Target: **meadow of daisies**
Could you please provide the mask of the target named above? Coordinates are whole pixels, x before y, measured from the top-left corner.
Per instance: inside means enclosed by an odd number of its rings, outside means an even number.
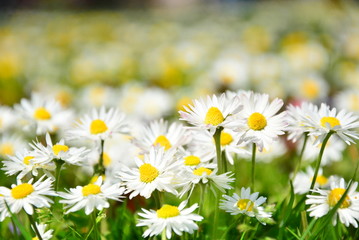
[[[174,13],[161,10],[109,12],[16,12],[0,25],[0,239],[46,240],[51,239],[264,239],[358,239],[359,205],[358,177],[359,141],[359,32],[356,28],[359,22],[357,5],[336,5],[318,2],[279,5],[268,3],[238,8],[221,6]]]

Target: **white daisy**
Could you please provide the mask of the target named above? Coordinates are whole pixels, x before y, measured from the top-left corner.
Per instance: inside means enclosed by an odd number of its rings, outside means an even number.
[[[180,124],[174,122],[169,127],[167,121],[161,120],[151,122],[150,125],[143,128],[142,132],[138,133],[139,137],[135,137],[133,141],[135,145],[142,149],[146,154],[152,146],[159,146],[164,147],[166,151],[171,148],[177,148],[182,146],[188,143],[190,139],[189,132]]]
[[[50,240],[53,236],[54,229],[50,229],[46,231],[47,225],[48,224],[39,223],[41,224],[35,223],[40,235],[43,240]],[[37,237],[33,237],[32,240],[39,240],[39,238]],[[31,226],[33,230],[34,232],[35,230],[33,226]]]
[[[90,151],[84,147],[79,148],[73,147],[66,145],[64,140],[62,139],[54,145],[49,134],[47,132],[46,137],[46,147],[40,142],[34,142],[34,144],[30,144],[34,150],[33,153],[36,160],[40,162],[50,162],[55,159],[63,160],[65,163],[76,165],[82,165]]]
[[[269,99],[269,95],[250,92],[250,93],[240,95],[240,99],[243,106],[241,113],[231,118],[231,121],[238,126],[236,130],[241,133],[241,137],[239,144],[243,142],[247,143],[255,143],[260,151],[264,148],[269,148],[272,142],[276,140],[279,135],[283,135],[287,125],[285,120],[286,116],[286,112],[282,112],[277,114],[283,105],[283,101],[277,98],[270,102]]]
[[[336,95],[335,96],[333,100],[335,106],[340,109],[345,109],[349,111],[351,111],[357,114],[359,114],[359,89],[353,89],[351,88],[340,92]]]
[[[184,166],[193,169],[202,164],[206,164],[206,166],[208,166],[208,162],[214,158],[215,157],[212,153],[208,153],[204,148],[202,149],[196,149],[193,151],[188,151],[188,150],[182,153],[182,157],[181,159]],[[213,164],[212,163],[211,168],[215,168],[216,166],[217,165]]]
[[[307,101],[316,102],[324,100],[328,95],[329,91],[329,86],[326,80],[321,76],[316,73],[309,73],[305,74],[305,75],[293,78],[292,79],[293,82],[289,85],[291,88],[291,95],[295,97],[296,98]]]
[[[37,135],[43,134],[47,132],[54,132],[61,128],[66,127],[72,119],[72,111],[63,109],[60,103],[54,99],[48,99],[43,97],[38,94],[33,94],[30,100],[26,99],[22,99],[20,103],[15,106],[15,110],[19,112],[27,124],[24,125],[25,130],[29,130],[35,127]]]
[[[14,156],[17,151],[21,151],[27,148],[25,143],[23,139],[20,137],[15,135],[11,135],[5,134],[0,138],[0,156],[9,158],[10,156]]]
[[[179,111],[181,117],[180,120],[184,120],[193,125],[198,129],[208,129],[213,134],[216,128],[223,126],[224,127],[228,122],[227,117],[237,113],[241,110],[242,106],[239,104],[239,100],[236,96],[232,98],[227,97],[224,93],[218,99],[214,94],[211,98],[209,95],[206,99],[202,98],[198,100],[193,100],[193,105],[185,106],[185,111]]]
[[[240,145],[237,144],[240,138],[241,134],[230,129],[226,128],[221,131],[220,139],[221,149],[225,154],[225,156],[228,162],[233,165],[234,161],[233,158],[235,154],[245,157],[249,157],[250,153],[247,148],[245,142]],[[213,158],[216,157],[216,149],[215,142],[212,135],[207,131],[193,131],[193,140],[190,145],[190,149],[201,149]]]
[[[86,115],[77,122],[76,123],[76,128],[69,130],[67,135],[68,139],[78,139],[85,138],[96,141],[108,139],[112,134],[117,133],[127,133],[129,129],[127,124],[125,121],[125,115],[114,108],[110,108],[107,112],[104,106],[98,110],[93,109],[89,115]]]
[[[54,164],[47,161],[43,161],[45,162],[39,160],[34,157],[34,153],[25,149],[24,151],[17,151],[15,155],[16,156],[10,156],[9,159],[4,160],[3,163],[4,167],[1,169],[4,170],[6,174],[11,176],[17,174],[18,174],[17,179],[21,179],[26,175],[31,172],[32,176],[37,176],[38,174],[38,169],[49,170],[54,170],[55,166]]]
[[[354,139],[359,139],[359,135],[354,129],[358,128],[359,126],[358,116],[344,110],[337,112],[336,108],[331,109],[327,104],[322,103],[318,111],[309,116],[303,117],[303,126],[306,128],[310,128],[309,135],[317,137],[315,144],[323,142],[324,139],[330,131],[334,132],[337,135],[345,142],[350,146],[350,143],[354,143]]]
[[[202,164],[195,169],[185,168],[181,173],[181,182],[180,186],[182,186],[182,190],[180,191],[179,196],[180,197],[184,196],[184,194],[189,193],[189,198],[193,190],[197,184],[208,184],[213,193],[216,194],[216,188],[225,193],[225,189],[232,189],[230,183],[234,182],[233,173],[229,172],[224,173],[217,176],[217,169],[212,170],[208,168],[209,166]]]
[[[307,199],[305,203],[310,205],[308,211],[310,216],[318,218],[322,217],[328,213],[339,201],[342,196],[346,190],[347,186],[343,178],[336,181],[332,181],[330,185],[330,190],[322,190],[318,188],[313,192],[319,194],[315,195],[307,195]],[[356,228],[358,227],[359,215],[359,193],[356,191],[358,184],[357,182],[353,182],[349,189],[345,198],[341,205],[337,210],[332,219],[333,225],[336,225],[338,215],[340,221],[346,226],[352,225]]]
[[[6,106],[0,106],[0,133],[3,133],[10,130],[14,128],[18,122],[17,116],[16,115],[14,111],[10,108]]]
[[[282,140],[284,139],[279,138],[278,141],[272,143],[269,148],[263,148],[260,152],[257,148],[256,157],[256,161],[259,162],[263,162],[268,163],[272,161],[272,160],[280,157],[286,154],[287,152],[287,148],[285,142]],[[245,156],[241,156],[241,157],[246,159],[247,160],[252,160]],[[250,151],[251,153],[251,148],[254,146],[249,146]]]
[[[173,194],[177,194],[175,180],[176,173],[178,172],[178,167],[182,164],[175,156],[175,149],[167,150],[166,152],[164,148],[151,147],[149,154],[144,154],[144,160],[135,157],[136,168],[128,168],[127,166],[123,166],[122,170],[117,174],[127,187],[126,193],[132,192],[129,197],[130,199],[138,195],[148,198],[151,196],[152,192],[156,190],[161,191],[165,191]]]
[[[307,167],[306,172],[302,171],[298,172],[293,181],[294,193],[298,194],[302,194],[307,193],[310,189],[311,183],[314,175],[314,171],[312,167]],[[319,187],[324,188],[328,186],[330,182],[328,178],[323,175],[323,169],[319,167],[318,175],[316,179],[315,187]]]
[[[317,112],[319,108],[315,105],[311,103],[306,102],[302,102],[299,106],[293,105],[291,104],[287,106],[287,121],[288,125],[287,129],[288,133],[288,140],[290,140],[293,142],[298,142],[296,141],[304,135],[304,134],[309,132],[310,128],[306,127],[304,127],[303,121],[307,116],[311,116]]]
[[[232,215],[244,214],[250,217],[256,217],[261,223],[265,225],[264,219],[271,218],[271,213],[264,211],[264,209],[261,205],[266,201],[265,197],[258,197],[259,193],[258,192],[250,194],[250,188],[244,189],[246,188],[242,187],[240,196],[235,193],[231,196],[223,195],[225,200],[222,199],[219,207]]]
[[[40,208],[45,207],[50,207],[50,203],[54,202],[46,196],[56,196],[56,193],[52,190],[52,186],[53,180],[49,178],[44,180],[45,175],[38,180],[32,185],[33,179],[26,183],[22,183],[18,178],[17,184],[13,184],[10,189],[4,187],[0,187],[0,194],[4,196],[4,199],[9,206],[11,212],[15,214],[19,212],[23,207],[27,214],[32,215],[34,212],[34,207]]]
[[[198,229],[198,225],[194,221],[202,221],[203,217],[192,212],[198,208],[198,204],[193,204],[190,208],[185,208],[187,201],[182,201],[178,207],[166,204],[156,211],[143,209],[141,210],[144,211],[137,214],[144,219],[139,219],[139,223],[135,226],[148,226],[149,228],[143,233],[143,237],[153,236],[158,235],[165,231],[167,237],[169,240],[172,236],[172,229],[174,233],[181,236],[183,232],[187,232],[191,234]]]
[[[121,196],[124,192],[124,188],[120,186],[120,183],[115,184],[105,181],[104,183],[101,175],[96,181],[85,186],[78,186],[75,188],[71,188],[67,193],[63,192],[59,192],[59,197],[64,198],[58,202],[65,204],[66,211],[65,214],[67,214],[71,212],[75,212],[81,209],[85,209],[86,216],[93,212],[95,208],[100,211],[105,208],[109,208],[110,205],[108,201],[110,199],[120,201]]]

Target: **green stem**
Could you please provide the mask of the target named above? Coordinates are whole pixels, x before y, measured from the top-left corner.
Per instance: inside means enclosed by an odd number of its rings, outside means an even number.
[[[330,137],[334,132],[332,131],[330,131],[324,139],[321,147],[315,171],[311,184],[310,189],[310,191],[312,191],[316,182],[317,177],[318,173],[321,163],[321,162],[325,147]]]
[[[166,227],[162,232],[161,236],[161,240],[167,240],[166,233]]]
[[[252,150],[252,164],[251,179],[251,183],[252,191],[254,191],[254,186],[255,170],[255,165],[256,149],[256,145],[257,144],[253,143]]]
[[[215,140],[216,152],[217,160],[218,174],[222,174],[223,172],[222,162],[221,153],[221,146],[220,141],[221,133],[223,129],[223,127],[218,127],[215,132],[213,136],[214,140]]]
[[[18,234],[17,233],[17,228],[13,218],[11,218],[11,220],[13,228],[15,239],[18,240],[19,238]]]
[[[296,175],[300,169],[301,165],[301,163],[303,156],[306,146],[308,138],[308,134],[306,132],[304,135],[304,140],[301,150],[299,157],[297,166],[293,175],[292,179],[293,181]]]
[[[230,226],[228,226],[226,230],[220,239],[225,239],[226,236],[229,232],[240,220],[241,219],[243,218],[239,217],[238,218],[234,220]]]
[[[33,226],[33,230],[34,229],[37,236],[39,240],[43,240],[41,235],[40,234],[40,233],[36,225],[36,223],[33,217],[31,216],[33,215],[27,214],[31,225]]]
[[[65,162],[63,160],[59,159],[56,159],[54,160],[56,165],[55,179],[56,179],[54,188],[56,193],[58,190],[58,189],[60,178],[61,169],[63,165]]]
[[[203,208],[205,198],[206,190],[206,185],[205,185],[201,183],[199,184],[200,188],[200,199],[199,204],[198,213],[200,216]],[[197,233],[200,237],[199,230],[199,228],[194,234],[194,238],[192,239],[197,239]]]
[[[92,214],[93,225],[94,233],[94,239],[97,240],[99,239],[99,233],[97,225],[97,220],[96,222],[97,216],[97,211],[95,208]]]

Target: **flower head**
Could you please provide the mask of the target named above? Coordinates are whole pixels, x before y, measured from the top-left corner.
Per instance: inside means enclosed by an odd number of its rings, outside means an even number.
[[[176,234],[181,236],[183,232],[187,232],[191,234],[198,229],[198,225],[194,222],[203,220],[202,216],[192,213],[192,212],[198,208],[198,204],[195,204],[188,208],[185,208],[187,201],[183,201],[179,206],[168,205],[166,204],[156,211],[150,210],[142,209],[143,212],[138,213],[141,218],[136,226],[148,226],[148,229],[144,232],[143,237],[159,235],[164,231],[166,232],[166,237],[169,239],[172,235],[172,230]]]

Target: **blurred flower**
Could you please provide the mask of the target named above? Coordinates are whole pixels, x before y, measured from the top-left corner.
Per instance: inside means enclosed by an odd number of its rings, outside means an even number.
[[[50,240],[53,236],[53,234],[54,230],[52,229],[46,231],[47,225],[48,224],[44,224],[40,223],[41,224],[35,223],[40,235],[43,240]],[[38,237],[34,237],[33,239],[32,237],[32,240],[36,240],[40,239]],[[33,227],[34,226],[31,226],[33,230],[34,231],[35,231]]]
[[[66,127],[72,119],[72,113],[70,110],[66,110],[61,107],[61,104],[54,99],[48,99],[41,96],[37,94],[33,94],[30,100],[26,99],[22,99],[21,103],[15,106],[15,110],[19,112],[25,123],[24,128],[26,130],[36,129],[36,134],[39,135],[49,132],[53,133],[62,128],[62,129]]]
[[[314,175],[314,171],[312,167],[307,167],[305,172],[303,171],[298,172],[293,181],[294,193],[298,194],[302,194],[306,193],[310,190],[310,186]],[[329,186],[330,182],[328,178],[323,175],[323,169],[319,168],[318,174],[314,187],[316,188],[320,187],[321,188],[325,188]]]

